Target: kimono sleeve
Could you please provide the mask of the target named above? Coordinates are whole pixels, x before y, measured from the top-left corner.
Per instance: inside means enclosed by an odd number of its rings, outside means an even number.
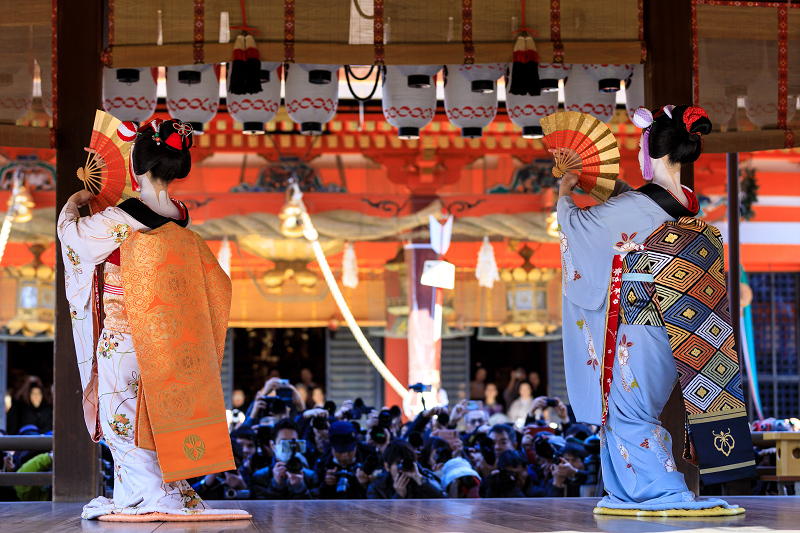
[[[603,204],[586,209],[577,208],[571,197],[562,197],[557,203],[557,215],[559,226],[559,239],[562,263],[562,292],[569,301],[582,309],[597,310],[605,303],[606,299],[614,250],[609,231],[603,220],[608,216],[613,208],[606,204],[614,203],[614,198]]]
[[[91,285],[95,266],[99,265],[127,239],[133,231],[149,229],[119,208],[112,207],[89,217],[80,217],[77,206],[74,202],[67,202],[58,219],[57,234],[62,246],[62,254],[65,266],[65,281],[67,298],[75,307],[83,307],[88,300],[91,293]]]

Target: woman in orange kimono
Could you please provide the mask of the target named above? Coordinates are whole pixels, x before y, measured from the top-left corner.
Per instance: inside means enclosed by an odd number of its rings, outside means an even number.
[[[87,190],[72,195],[60,214],[57,229],[65,265],[65,283],[84,394],[83,402],[87,427],[94,441],[104,438],[114,457],[114,499],[98,497],[83,508],[84,519],[125,520],[124,515],[179,515],[209,515],[247,518],[241,511],[209,509],[184,479],[235,468],[226,426],[219,371],[230,303],[230,282],[201,238],[187,229],[191,220],[185,205],[168,197],[168,185],[175,180],[187,177],[191,168],[192,127],[178,121],[154,121],[140,128],[131,155],[132,170],[142,187],[141,200],[133,198],[85,218],[77,211],[93,197]]]

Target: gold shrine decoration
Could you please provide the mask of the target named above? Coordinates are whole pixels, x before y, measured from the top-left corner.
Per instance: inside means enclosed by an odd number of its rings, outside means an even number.
[[[463,64],[469,55],[475,63],[512,62],[514,37],[511,32],[521,26],[520,3],[516,1],[472,0],[467,11],[463,2],[432,2],[425,0],[383,0],[383,18],[372,17],[374,4],[371,0],[317,2],[287,2],[283,0],[264,0],[247,4],[247,24],[258,29],[257,42],[261,61],[327,64],[371,65],[383,60],[386,64]],[[221,24],[221,13],[228,12],[231,25],[241,24],[241,7],[235,0],[205,1],[201,10],[187,9],[185,5],[152,0],[114,0],[108,40],[114,43],[102,55],[108,66],[116,68],[225,62],[230,60],[233,44],[228,38],[220,42],[220,34],[234,33]],[[643,35],[639,0],[561,0],[553,9],[550,0],[526,0],[526,25],[539,32],[537,48],[543,62],[638,64],[643,60]],[[376,39],[376,30],[383,39]]]
[[[34,261],[21,267],[7,267],[5,270],[9,277],[16,280],[17,284],[16,295],[16,310],[15,315],[5,326],[12,335],[20,333],[27,337],[33,337],[42,334],[53,336],[54,332],[55,286],[55,270],[42,262],[40,256],[46,250],[45,246],[36,244],[29,249],[34,254]]]

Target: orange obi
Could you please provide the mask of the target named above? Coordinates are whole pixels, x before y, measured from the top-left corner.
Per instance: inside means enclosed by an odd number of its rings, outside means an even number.
[[[235,469],[227,423],[220,374],[232,293],[230,280],[200,236],[172,222],[148,232],[134,232],[121,247],[121,276],[126,312],[140,370],[135,429],[136,446],[156,451],[165,483]]]

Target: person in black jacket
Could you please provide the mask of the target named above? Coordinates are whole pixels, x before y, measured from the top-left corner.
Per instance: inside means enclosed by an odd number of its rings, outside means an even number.
[[[28,401],[26,405],[22,406],[19,415],[19,426],[33,425],[37,427],[39,432],[43,434],[52,431],[53,419],[53,407],[45,400],[43,390],[40,386],[34,385],[30,387],[28,394]]]
[[[493,473],[483,481],[480,492],[482,497],[493,498],[521,498],[549,496],[545,488],[539,485],[534,477],[528,472],[528,462],[524,454],[516,450],[508,450],[501,454],[497,462],[498,472]]]
[[[271,465],[255,472],[252,477],[250,493],[251,499],[270,499],[295,500],[312,499],[311,490],[316,488],[317,478],[315,472],[307,467],[302,454],[283,451],[283,442],[298,443],[298,433],[296,425],[288,419],[284,419],[275,424],[273,428],[274,440],[269,441],[273,454],[273,461]]]
[[[366,499],[366,490],[369,485],[369,477],[362,468],[370,455],[376,456],[375,451],[365,444],[360,442],[358,433],[352,423],[343,421],[331,423],[328,433],[331,451],[321,456],[317,461],[315,471],[320,482],[318,493],[319,499]]]
[[[421,467],[415,460],[415,452],[405,440],[395,440],[390,442],[383,455],[384,470],[369,487],[367,494],[367,499],[422,499],[445,498],[446,495],[438,479],[431,471]]]

